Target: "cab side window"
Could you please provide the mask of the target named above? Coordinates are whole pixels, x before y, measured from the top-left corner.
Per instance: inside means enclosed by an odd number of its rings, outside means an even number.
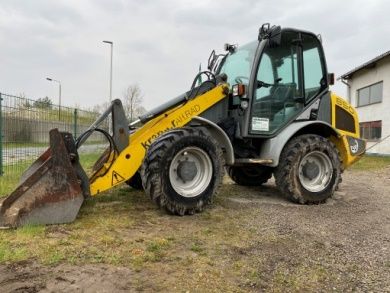
[[[261,63],[260,63],[258,72],[257,76],[257,80],[261,80],[265,82],[270,84],[274,83],[275,79],[274,73],[270,57],[265,53],[264,54]],[[257,100],[270,95],[270,89],[271,88],[267,87],[256,88],[256,98]]]
[[[322,65],[321,57],[320,44],[318,38],[312,35],[302,34],[303,67],[304,75],[304,82],[305,98],[306,102],[310,101],[313,98],[321,91],[326,84],[326,77],[324,73],[324,69]]]

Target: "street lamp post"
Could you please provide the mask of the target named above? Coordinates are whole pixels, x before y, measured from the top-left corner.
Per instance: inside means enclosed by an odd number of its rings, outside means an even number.
[[[112,100],[112,81],[113,65],[113,42],[111,41],[104,40],[103,43],[105,43],[110,44],[111,50],[110,67],[110,95],[109,97],[111,103]]]
[[[61,119],[61,90],[62,92],[61,86],[61,82],[58,80],[57,80],[50,78],[45,78],[49,81],[52,81],[58,83],[59,87],[59,111],[58,116],[60,121]]]

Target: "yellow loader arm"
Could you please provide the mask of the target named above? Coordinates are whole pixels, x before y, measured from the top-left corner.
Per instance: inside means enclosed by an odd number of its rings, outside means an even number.
[[[116,156],[111,153],[110,158],[90,179],[90,191],[91,195],[96,195],[117,185],[131,178],[139,169],[149,147],[154,140],[164,133],[172,129],[182,127],[189,123],[192,119],[223,99],[227,96],[228,88],[227,84],[222,84],[203,94],[185,102],[172,109],[165,112],[154,118],[138,129],[130,136],[128,146]]]

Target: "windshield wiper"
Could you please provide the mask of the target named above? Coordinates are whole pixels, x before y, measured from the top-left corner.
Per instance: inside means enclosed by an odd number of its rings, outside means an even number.
[[[281,80],[282,82],[282,78],[278,78],[276,79],[274,84],[267,83],[263,81],[259,80],[257,80],[257,88],[262,88],[260,87],[268,88],[268,87],[277,85]]]
[[[272,84],[268,83],[258,80],[257,81],[257,88],[261,88],[262,87],[267,88],[271,86],[273,86],[276,84]]]

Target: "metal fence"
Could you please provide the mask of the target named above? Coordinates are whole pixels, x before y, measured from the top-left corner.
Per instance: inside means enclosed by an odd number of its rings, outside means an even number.
[[[99,114],[94,112],[51,104],[49,100],[36,100],[0,93],[0,196],[11,189],[16,185],[16,178],[20,176],[25,169],[48,147],[49,139],[49,131],[54,128],[72,133],[75,138],[85,131],[95,120]],[[99,133],[94,133],[88,140],[82,151],[87,152],[95,152],[103,148],[106,142],[104,137]],[[101,126],[107,130],[108,124]]]

